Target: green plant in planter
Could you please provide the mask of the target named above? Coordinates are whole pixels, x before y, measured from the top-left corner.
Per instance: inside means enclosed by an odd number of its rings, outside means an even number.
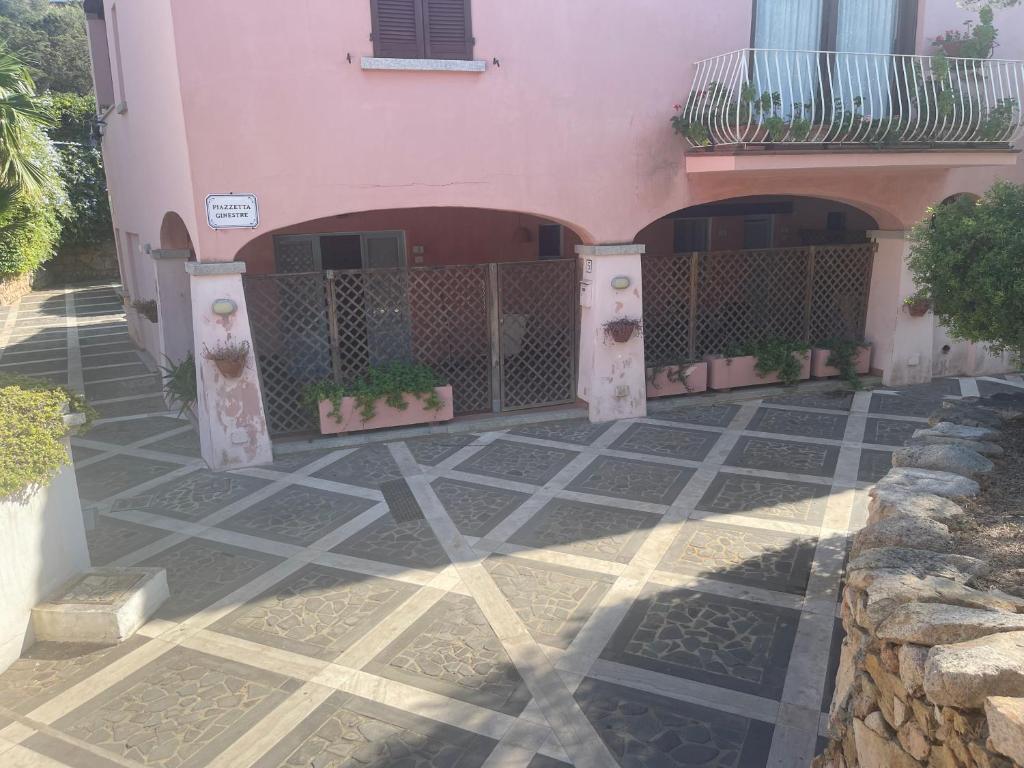
[[[131,305],[136,311],[150,322],[154,324],[158,322],[158,306],[156,300],[152,299],[134,300]]]
[[[688,382],[690,367],[701,361],[694,359],[685,359],[678,362],[661,365],[656,365],[649,368],[647,379],[647,384],[658,390],[659,386],[655,382],[658,376],[662,373],[666,373],[666,380],[670,383],[676,383],[680,384],[689,392],[693,391]]]
[[[163,376],[163,390],[171,400],[179,404],[179,416],[192,409],[196,404],[198,393],[196,366],[194,356],[190,352],[185,359],[176,363],[165,357],[167,366],[159,366]]]
[[[341,385],[331,380],[321,380],[308,385],[303,392],[301,403],[317,412],[320,402],[326,400],[332,403],[331,417],[340,418],[341,401],[345,397],[354,397],[363,421],[369,421],[376,413],[376,401],[383,399],[388,406],[400,410],[407,409],[406,395],[412,395],[421,401],[428,410],[438,411],[445,405],[434,389],[445,384],[429,366],[401,362],[394,362],[379,366],[372,367],[350,386]]]
[[[34,487],[46,483],[58,469],[70,460],[63,441],[68,432],[63,417],[66,412],[84,414],[85,422],[78,431],[86,429],[96,415],[81,395],[48,381],[15,375],[0,375],[0,457],[0,498],[15,498]]]
[[[830,354],[826,364],[838,370],[840,374],[840,378],[848,384],[852,389],[858,389],[862,387],[859,376],[856,371],[856,360],[860,347],[864,346],[864,342],[860,342],[837,338],[821,340],[813,346],[823,349],[828,349]]]
[[[800,378],[802,363],[810,348],[808,344],[776,338],[771,338],[758,342],[729,345],[722,354],[727,358],[746,356],[754,356],[757,360],[755,367],[756,372],[763,378],[776,373],[782,383],[788,386],[795,384]]]

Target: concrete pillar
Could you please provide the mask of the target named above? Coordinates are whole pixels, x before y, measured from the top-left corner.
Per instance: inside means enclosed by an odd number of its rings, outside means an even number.
[[[154,262],[159,313],[159,346],[160,358],[157,362],[163,366],[167,360],[177,363],[185,359],[190,352],[194,351],[190,280],[184,266],[191,256],[191,250],[153,249],[150,254]]]
[[[619,419],[646,416],[646,379],[643,338],[639,332],[627,343],[617,343],[605,335],[604,324],[611,320],[627,317],[641,319],[643,315],[641,259],[645,246],[637,244],[618,245],[580,245],[575,248],[581,260],[580,300],[582,308],[581,317],[578,386],[578,396],[588,403],[590,422],[605,422]],[[626,287],[615,287],[612,282],[617,278],[625,278]]]
[[[904,299],[914,294],[917,289],[907,264],[909,245],[906,231],[876,231],[867,234],[879,244],[874,258],[865,336],[873,346],[873,369],[881,369],[884,386],[897,386],[929,382],[932,377],[932,362],[935,320],[931,312],[920,318],[912,317],[903,304]]]
[[[229,469],[270,463],[272,459],[271,445],[253,351],[246,368],[240,377],[233,379],[224,378],[213,363],[204,358],[204,347],[212,348],[219,342],[248,342],[252,347],[252,338],[241,277],[246,265],[241,262],[224,262],[210,263],[186,262],[186,270],[190,277],[192,316],[195,341],[198,387],[197,415],[203,459],[214,469]],[[222,299],[234,302],[236,309],[232,314],[220,315],[213,313],[213,303]]]

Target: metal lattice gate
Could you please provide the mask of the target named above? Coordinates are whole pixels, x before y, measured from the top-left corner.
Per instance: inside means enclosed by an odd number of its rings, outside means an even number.
[[[373,365],[398,360],[427,364],[452,384],[456,415],[533,407],[574,401],[576,384],[577,288],[575,260],[503,264],[316,272],[244,276],[256,356],[271,434],[278,435],[316,431],[316,415],[300,402],[306,385],[329,377],[342,383],[353,381]]]
[[[662,365],[727,351],[731,346],[778,337],[811,343],[828,338],[860,339],[864,332],[875,244],[861,244],[713,252],[666,256],[650,254],[643,257],[645,358],[650,365]]]

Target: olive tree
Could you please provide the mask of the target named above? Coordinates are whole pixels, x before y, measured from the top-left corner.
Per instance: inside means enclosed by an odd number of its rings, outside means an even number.
[[[1024,192],[1024,186],[1003,181],[996,183],[984,196],[977,200],[964,196],[932,208],[929,216],[915,227],[912,233],[909,266],[922,292],[930,298],[936,315],[954,337],[988,344],[997,352],[1008,350],[1020,356],[1024,353]]]

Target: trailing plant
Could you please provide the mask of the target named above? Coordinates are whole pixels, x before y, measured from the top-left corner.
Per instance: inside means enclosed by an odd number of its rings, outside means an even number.
[[[154,324],[158,322],[158,310],[157,303],[154,299],[132,300],[132,306],[136,311],[150,322]]]
[[[932,302],[926,291],[920,290],[905,298],[903,303],[912,317],[920,317],[926,314],[932,308]]]
[[[839,338],[821,340],[813,346],[823,349],[828,349],[830,354],[826,364],[838,370],[841,379],[845,381],[851,388],[859,390],[862,386],[856,368],[857,357],[860,349],[865,343]]]
[[[48,381],[13,375],[0,375],[0,457],[0,498],[16,497],[32,488],[46,483],[70,459],[63,440],[69,432],[63,417],[65,413],[79,413],[85,415],[85,424],[78,429],[86,429],[96,414],[85,402],[81,395]]]
[[[211,361],[236,362],[247,360],[251,348],[247,339],[241,342],[225,341],[218,342],[212,349],[204,344],[204,358]]]
[[[179,404],[179,416],[192,409],[196,405],[198,394],[198,388],[196,366],[194,356],[190,352],[184,360],[176,363],[165,357],[166,365],[160,367],[163,378],[163,390],[171,401]]]
[[[407,410],[406,396],[411,395],[419,399],[427,410],[439,410],[445,405],[435,390],[444,384],[434,371],[428,366],[403,362],[394,362],[372,367],[362,376],[349,386],[339,384],[332,380],[321,380],[308,385],[303,391],[302,404],[318,411],[320,402],[327,400],[332,404],[331,417],[337,419],[341,418],[341,404],[344,397],[353,397],[363,421],[368,421],[376,415],[376,402],[383,399],[387,405],[398,410]]]
[[[647,384],[656,389],[660,388],[656,383],[656,378],[664,372],[667,383],[681,384],[689,392],[693,391],[688,382],[689,376],[693,366],[700,362],[699,360],[684,359],[679,362],[653,366],[648,369],[647,376]]]

